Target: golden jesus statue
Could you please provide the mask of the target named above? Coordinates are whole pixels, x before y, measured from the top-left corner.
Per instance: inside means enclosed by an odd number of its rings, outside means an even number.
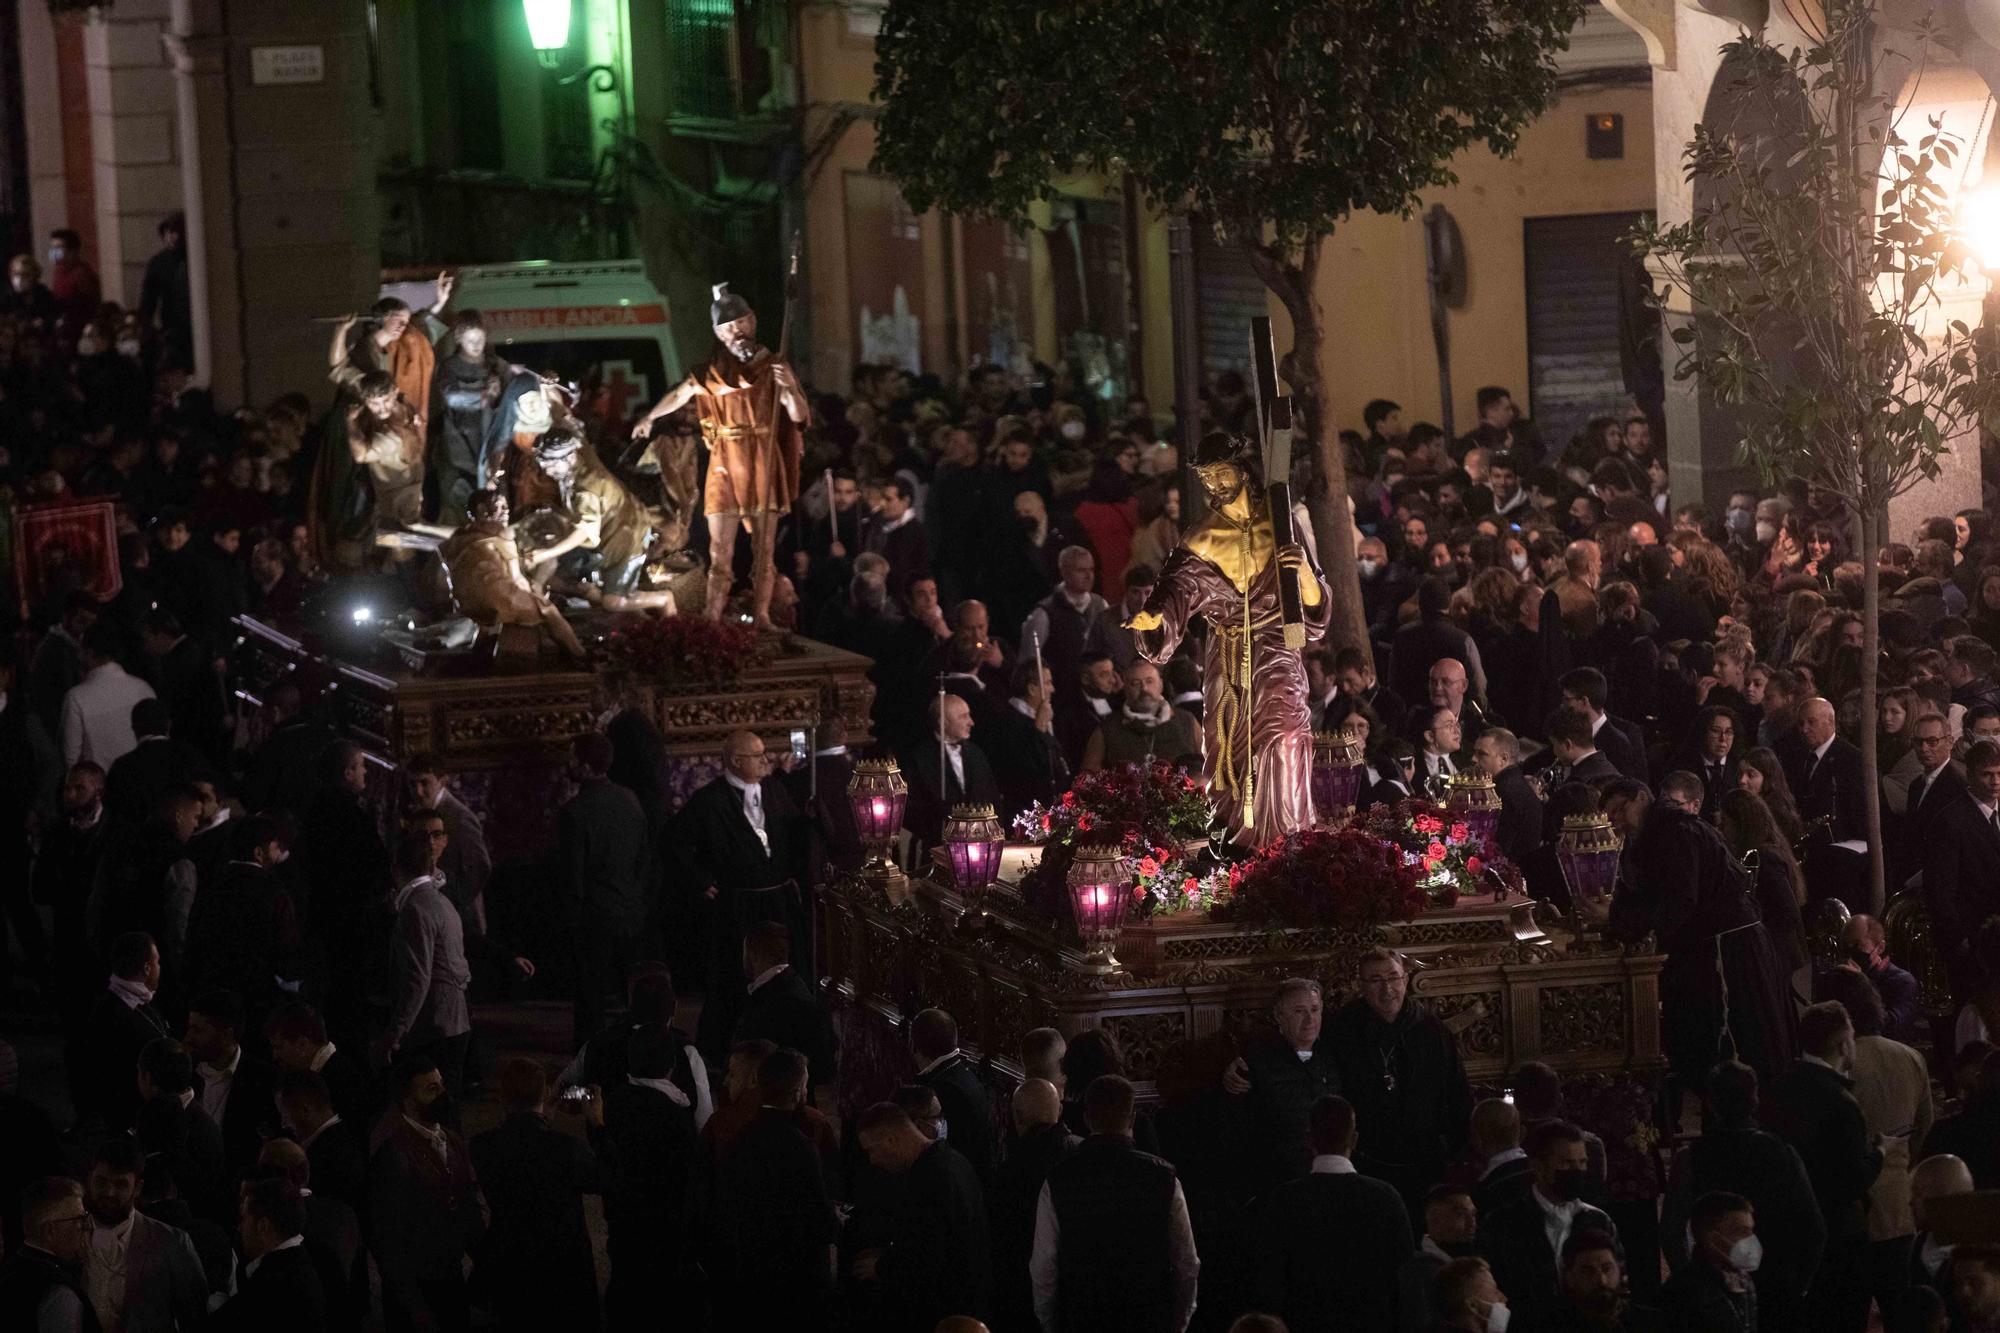
[[[1268,507],[1247,442],[1216,431],[1200,441],[1194,467],[1209,501],[1208,515],[1169,557],[1145,606],[1127,621],[1142,656],[1159,664],[1169,660],[1195,617],[1205,618],[1211,626],[1204,662],[1203,753],[1209,789],[1232,842],[1256,849],[1314,822],[1310,791],[1312,732],[1301,651],[1286,647],[1279,592],[1281,569],[1296,569],[1308,642],[1323,638],[1330,616],[1330,592],[1312,556],[1298,543],[1277,546]]]

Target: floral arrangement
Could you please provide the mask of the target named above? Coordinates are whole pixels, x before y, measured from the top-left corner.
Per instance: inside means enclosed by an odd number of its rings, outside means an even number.
[[[1317,827],[1297,831],[1275,842],[1229,872],[1230,895],[1210,910],[1213,918],[1273,928],[1332,927],[1357,930],[1414,917],[1425,909],[1428,899],[1416,865],[1407,860],[1400,846],[1352,823],[1339,829]]]
[[[1461,897],[1493,892],[1497,887],[1513,891],[1520,887],[1520,873],[1497,852],[1472,835],[1465,822],[1448,810],[1424,799],[1412,798],[1398,803],[1374,807],[1363,816],[1358,825],[1365,834],[1399,850],[1406,865],[1413,870],[1430,906],[1451,907]]]
[[[731,681],[759,658],[759,636],[753,628],[737,623],[712,621],[699,615],[647,616],[613,630],[603,642],[610,660],[644,680],[668,688],[713,684]]]
[[[1214,808],[1198,778],[1163,760],[1080,774],[1074,786],[1053,803],[1036,803],[1016,816],[1015,831],[1045,851],[1021,887],[1027,902],[1059,920],[1070,915],[1065,877],[1079,843],[1118,843],[1131,860],[1135,912],[1145,915],[1208,909],[1226,888],[1226,876],[1200,867]]]

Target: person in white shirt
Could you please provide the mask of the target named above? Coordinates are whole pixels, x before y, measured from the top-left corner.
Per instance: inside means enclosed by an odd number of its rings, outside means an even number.
[[[1427,791],[1435,790],[1433,784],[1446,782],[1459,771],[1455,758],[1462,739],[1462,728],[1457,714],[1449,708],[1437,708],[1432,713],[1429,724],[1423,732],[1424,749],[1420,758],[1421,770],[1417,777]]]
[[[106,769],[138,745],[131,721],[132,707],[141,700],[156,697],[150,685],[128,674],[117,661],[121,645],[116,625],[100,621],[86,632],[81,649],[83,679],[65,694],[61,711],[62,752],[65,766],[87,759]]]
[[[125,1136],[106,1139],[95,1153],[86,1185],[85,1203],[92,1220],[84,1266],[85,1291],[99,1328],[130,1333],[170,1333],[199,1327],[207,1311],[208,1283],[200,1260],[187,1233],[135,1211],[145,1171],[145,1156],[136,1141]]]

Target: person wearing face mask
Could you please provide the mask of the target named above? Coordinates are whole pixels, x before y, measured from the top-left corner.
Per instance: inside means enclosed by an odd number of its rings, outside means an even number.
[[[1390,560],[1387,547],[1380,537],[1365,537],[1357,545],[1356,566],[1360,584],[1364,612],[1371,636],[1378,639],[1386,638],[1394,631],[1397,609],[1415,589],[1415,576],[1410,567]]]
[[[1866,1326],[1870,1301],[1866,1262],[1869,1193],[1884,1164],[1881,1135],[1871,1135],[1854,1093],[1855,1033],[1846,1008],[1835,1000],[1809,1006],[1799,1018],[1799,1058],[1770,1086],[1765,1118],[1772,1129],[1800,1152],[1828,1231],[1825,1255],[1808,1293],[1808,1310],[1815,1329],[1836,1333],[1859,1333]]]
[[[1740,1195],[1718,1190],[1702,1196],[1695,1204],[1688,1228],[1694,1242],[1693,1260],[1672,1277],[1662,1290],[1663,1309],[1676,1333],[1740,1333],[1774,1325],[1768,1322],[1760,1324],[1758,1290],[1752,1281],[1763,1260],[1763,1245],[1756,1232],[1756,1215],[1749,1200]]]
[[[1524,1143],[1533,1179],[1530,1188],[1506,1201],[1481,1218],[1480,1248],[1493,1267],[1495,1278],[1509,1294],[1511,1307],[1522,1315],[1525,1324],[1537,1327],[1558,1308],[1560,1285],[1558,1261],[1569,1238],[1580,1231],[1597,1230],[1615,1241],[1618,1229],[1607,1214],[1583,1201],[1581,1196],[1590,1189],[1589,1157],[1582,1131],[1566,1121],[1548,1121],[1536,1126]]]
[[[1439,1270],[1436,1280],[1441,1318],[1435,1327],[1455,1333],[1506,1333],[1510,1326],[1511,1312],[1507,1296],[1497,1283],[1486,1260],[1476,1257],[1452,1259]]]
[[[32,255],[18,254],[11,259],[8,266],[8,289],[0,306],[0,312],[14,316],[42,329],[53,329],[58,314],[54,295],[41,280],[42,270]]]
[[[48,247],[48,284],[56,306],[58,338],[63,341],[77,336],[96,313],[102,302],[101,287],[97,272],[83,259],[81,237],[74,229],[60,228],[50,232]]]

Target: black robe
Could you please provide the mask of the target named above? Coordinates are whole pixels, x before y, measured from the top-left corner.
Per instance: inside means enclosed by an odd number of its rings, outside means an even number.
[[[1657,806],[1627,850],[1610,915],[1611,934],[1631,942],[1652,931],[1667,957],[1660,976],[1664,1048],[1673,1073],[1698,1087],[1711,1066],[1729,1054],[1752,1066],[1766,1083],[1789,1065],[1793,1050],[1793,1013],[1784,973],[1751,895],[1751,882],[1715,829],[1689,813]]]

